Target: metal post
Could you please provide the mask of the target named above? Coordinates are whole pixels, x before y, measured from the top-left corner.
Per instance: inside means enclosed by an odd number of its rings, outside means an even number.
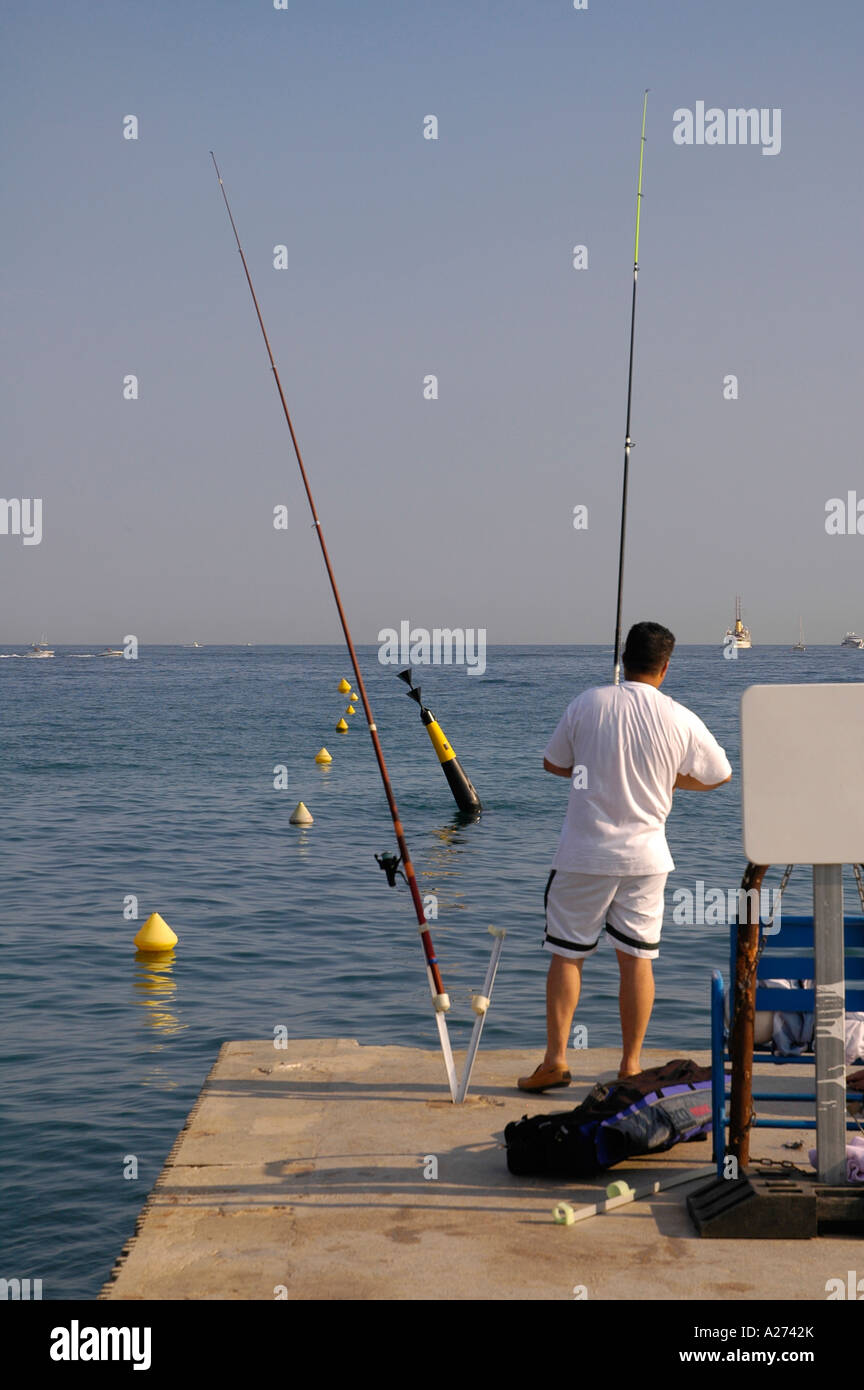
[[[846,1185],[845,1036],[844,924],[843,919],[842,865],[813,865],[816,1089],[817,1103],[817,1157],[819,1182],[831,1185]]]

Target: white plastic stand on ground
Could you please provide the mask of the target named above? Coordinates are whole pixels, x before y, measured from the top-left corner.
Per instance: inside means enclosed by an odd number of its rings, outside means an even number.
[[[741,707],[743,839],[747,859],[753,864],[813,864],[817,1154],[819,1182],[832,1185],[846,1184],[846,1135],[844,1035],[845,1001],[842,864],[864,862],[864,684],[752,686],[743,694]]]
[[[490,926],[488,930],[494,939],[489,965],[481,994],[473,996],[472,1005],[476,1016],[465,1060],[462,1076],[455,1099],[456,1103],[463,1103],[466,1096],[486,1016],[491,1000],[491,996],[506,930]]]
[[[482,1033],[486,1015],[491,1003],[491,997],[506,930],[490,925],[488,929],[494,940],[482,992],[473,996],[472,1007],[476,1017],[468,1048],[461,1078],[457,1077],[445,1012],[449,1007],[448,995],[437,995],[431,970],[427,961],[427,976],[433,1000],[435,1015],[452,1102],[459,1105],[465,1101]]]

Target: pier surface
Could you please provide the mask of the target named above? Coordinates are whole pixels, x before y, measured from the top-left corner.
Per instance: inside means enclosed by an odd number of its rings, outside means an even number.
[[[711,1163],[711,1141],[677,1146],[664,1155],[627,1160],[594,1181],[512,1177],[505,1166],[504,1124],[523,1115],[574,1108],[598,1079],[613,1079],[620,1054],[608,1048],[571,1053],[573,1085],[534,1097],[517,1091],[514,1078],[535,1068],[537,1051],[480,1051],[466,1104],[452,1105],[438,1051],[360,1045],[351,1039],[315,1039],[275,1047],[271,1040],[225,1043],[101,1296],[105,1299],[474,1300],[743,1300],[825,1300],[826,1282],[860,1266],[862,1242],[845,1236],[799,1241],[698,1239],[688,1216],[684,1198],[699,1182],[657,1194],[568,1227],[552,1221],[552,1208],[563,1199],[575,1206],[602,1200],[607,1182],[623,1179],[633,1186],[677,1173],[702,1170]],[[793,1160],[807,1172],[813,1131],[759,1130],[751,1136],[751,1156]],[[771,1089],[801,1089],[802,1068],[754,1066],[754,1076],[771,1075]],[[645,1050],[643,1066],[665,1063],[674,1053]],[[783,1141],[804,1136],[804,1149],[784,1150]],[[695,1061],[707,1064],[706,1053],[690,1053]]]

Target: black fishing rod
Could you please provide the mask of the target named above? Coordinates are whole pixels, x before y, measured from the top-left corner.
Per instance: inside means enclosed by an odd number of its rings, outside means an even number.
[[[636,294],[637,289],[643,167],[648,88],[644,93],[639,163],[631,318],[624,463],[619,556],[616,619],[614,650],[614,684],[619,684],[621,641],[623,586],[623,576],[630,453],[632,443],[630,433],[635,330]]]
[[[450,1006],[449,996],[445,992],[414,871],[362,674],[326,545],[321,524],[258,302],[218,165],[211,150],[211,155],[264,340],[271,367],[312,515],[320,546],[368,725],[400,853],[402,870],[410,891],[419,926],[435,1013],[452,1096],[456,1100],[458,1084],[444,1015]],[[395,883],[396,860],[394,865],[393,856],[385,856],[378,862],[387,870],[388,882]]]

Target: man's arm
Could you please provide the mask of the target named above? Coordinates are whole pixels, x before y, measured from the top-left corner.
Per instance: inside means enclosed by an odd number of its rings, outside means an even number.
[[[570,777],[572,772],[572,767],[568,768],[563,768],[552,763],[544,757],[543,764],[544,770],[556,776]]]
[[[703,790],[707,790],[714,789],[731,781],[732,774],[730,772],[729,776],[716,783],[710,784],[702,783],[692,776],[684,773],[679,773],[673,785],[674,789]]]

